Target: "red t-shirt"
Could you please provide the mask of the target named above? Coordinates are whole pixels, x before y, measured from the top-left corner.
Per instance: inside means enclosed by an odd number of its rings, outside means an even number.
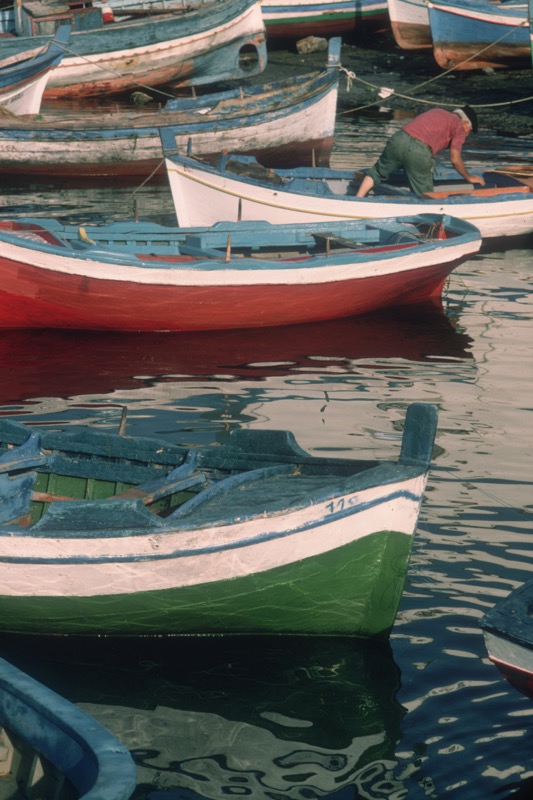
[[[403,130],[414,138],[421,141],[429,146],[433,154],[447,148],[461,150],[467,135],[457,114],[441,109],[432,109],[423,113],[404,126]]]

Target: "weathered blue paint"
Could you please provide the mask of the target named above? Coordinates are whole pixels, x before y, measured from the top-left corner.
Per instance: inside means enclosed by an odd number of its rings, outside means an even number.
[[[48,44],[44,43],[42,52],[37,55],[29,55],[26,59],[4,66],[0,61],[0,98],[2,92],[27,82],[36,76],[60,64],[65,52],[63,45],[68,43],[71,33],[71,25],[61,25],[52,40],[48,39]],[[4,57],[3,45],[0,51],[0,56]],[[32,45],[31,49],[33,54],[34,49]]]
[[[93,28],[86,30],[77,23],[77,10],[72,8],[69,13],[73,30],[65,60],[108,54],[112,57],[109,66],[113,64],[113,54],[122,51],[131,51],[132,69],[148,66],[151,58],[149,50],[153,46],[207,35],[215,28],[229,25],[256,4],[258,0],[227,0],[227,2],[213,2],[191,10],[184,14],[165,14],[107,24],[103,24],[101,9],[94,9],[98,17]],[[175,82],[184,85],[199,85],[219,80],[242,78],[260,74],[266,66],[267,58],[264,29],[247,36],[236,36],[233,40],[197,53],[194,59],[187,59],[186,54],[181,62],[176,62],[174,70],[167,70],[164,79],[155,83]],[[47,89],[47,96],[62,96],[68,94],[88,96],[127,90],[125,75],[113,75],[111,69],[93,88],[86,82],[75,85],[71,92],[65,86],[54,93]],[[24,33],[21,25],[17,25],[17,35],[7,35],[2,38],[2,54],[6,57],[48,44],[49,36]],[[257,60],[245,70],[240,62],[241,49],[248,46],[254,47]],[[138,88],[139,81],[133,72],[129,88]],[[148,86],[150,79],[148,70],[144,75]]]
[[[33,753],[46,759],[61,773],[74,789],[79,800],[128,800],[133,792],[136,784],[136,772],[134,763],[127,749],[102,725],[62,697],[0,657],[0,725],[10,733],[20,738]],[[67,784],[64,796],[59,788],[56,797],[71,797]],[[30,767],[26,772],[31,775]]]
[[[310,139],[302,136],[301,126],[290,135],[292,121],[310,112],[338,90],[341,39],[330,40],[326,69],[284,80],[212,93],[194,98],[177,98],[169,101],[160,112],[142,111],[136,114],[111,112],[103,116],[88,115],[72,119],[66,126],[64,120],[44,115],[37,120],[3,119],[0,126],[0,171],[7,173],[31,173],[61,175],[73,173],[85,175],[112,174],[145,175],[162,166],[161,128],[166,127],[173,152],[179,142],[182,152],[185,139],[191,155],[219,153],[238,138],[236,131],[245,129],[240,152],[266,156],[269,163],[304,164],[318,163],[328,163],[333,137],[336,102],[331,103],[330,119],[321,119],[321,126]],[[210,137],[208,147],[205,137]]]

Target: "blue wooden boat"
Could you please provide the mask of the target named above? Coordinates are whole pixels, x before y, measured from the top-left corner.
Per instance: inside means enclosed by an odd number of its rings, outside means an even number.
[[[0,59],[0,107],[10,113],[17,115],[37,114],[40,109],[44,91],[52,70],[61,64],[65,51],[64,47],[69,41],[71,29],[67,24],[59,27],[53,39],[36,54],[32,50],[26,57],[23,52],[16,59],[12,57]]]
[[[198,85],[229,79],[238,79],[260,74],[266,66],[265,30],[259,0],[212,0],[182,13],[168,14],[104,22],[102,7],[73,3],[65,13],[65,5],[57,0],[51,0],[45,6],[37,2],[22,2],[15,17],[16,30],[14,35],[5,34],[1,39],[2,54],[6,57],[41,48],[58,25],[58,18],[71,23],[72,32],[68,53],[50,77],[44,96],[48,98],[101,96],[170,83],[177,86]]]
[[[487,68],[503,68],[522,62],[531,65],[531,47],[528,20],[528,5],[522,0],[502,0],[498,3],[487,0],[430,0],[428,4],[431,33],[435,61],[444,69],[469,70]]]
[[[134,791],[136,780],[136,769],[128,750],[102,725],[62,697],[0,657],[0,797],[5,798],[53,798],[59,800],[128,800]]]
[[[87,113],[76,115],[41,115],[36,119],[0,119],[0,172],[8,174],[43,175],[58,178],[109,176],[145,177],[164,167],[160,130],[164,128],[173,143],[176,152],[190,152],[208,157],[226,150],[256,155],[265,166],[283,166],[328,165],[333,144],[338,90],[341,39],[330,39],[327,65],[323,70],[274,82],[210,93],[193,98],[170,99],[162,111]]]
[[[38,430],[0,418],[0,630],[5,633],[111,635],[230,634],[349,635],[387,639],[396,617],[433,450],[438,415],[435,406],[414,403],[407,410],[400,452],[381,461],[313,456],[298,446],[290,431],[234,429],[225,444],[186,449],[155,439],[138,438],[87,429],[78,434]]]
[[[504,678],[519,691],[533,700],[533,624],[532,620],[533,596],[533,579],[514,590],[485,614],[480,623],[489,657]]]

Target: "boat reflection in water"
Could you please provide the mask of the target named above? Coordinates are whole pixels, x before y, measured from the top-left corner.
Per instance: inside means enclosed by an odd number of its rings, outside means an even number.
[[[355,788],[361,797],[374,797],[376,788],[386,780],[389,793],[404,787],[394,775],[398,763],[393,759],[405,710],[394,698],[401,680],[388,643],[352,639],[318,638],[177,638],[171,639],[92,640],[73,643],[67,638],[51,640],[43,650],[45,660],[33,665],[48,682],[106,726],[129,748],[138,767],[138,785],[133,798],[155,800],[236,796],[285,800],[327,797],[352,797]],[[2,646],[16,664],[32,662],[32,643],[20,640]]]
[[[0,387],[0,404],[12,403],[39,397],[69,397],[86,394],[106,394],[118,389],[132,389],[148,385],[155,379],[184,382],[195,376],[209,376],[226,380],[260,380],[271,376],[314,371],[321,372],[332,369],[349,374],[354,361],[365,359],[395,358],[430,362],[470,358],[470,338],[456,329],[438,304],[391,309],[358,317],[295,326],[214,332],[126,334],[103,332],[40,330],[3,331],[0,340],[0,368],[6,377]]]

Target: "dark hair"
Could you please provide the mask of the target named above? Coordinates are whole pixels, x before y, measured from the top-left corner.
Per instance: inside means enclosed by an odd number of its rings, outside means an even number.
[[[478,122],[476,112],[469,105],[465,105],[461,110],[464,112],[470,121],[472,128],[473,133],[477,133],[478,129]]]

